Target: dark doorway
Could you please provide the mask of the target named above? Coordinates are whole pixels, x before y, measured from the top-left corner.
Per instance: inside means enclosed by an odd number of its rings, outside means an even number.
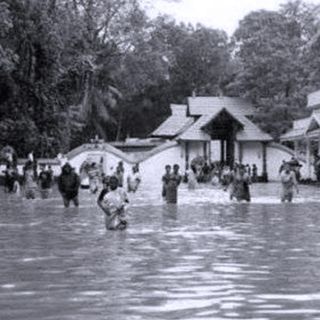
[[[235,157],[235,146],[236,134],[239,130],[243,129],[243,125],[233,116],[225,110],[223,110],[218,114],[203,128],[206,133],[210,135],[212,140],[220,140],[222,146],[226,145],[226,151],[224,151],[224,147],[221,148],[221,161],[222,161],[231,166],[233,166]],[[226,154],[226,157],[223,156]]]

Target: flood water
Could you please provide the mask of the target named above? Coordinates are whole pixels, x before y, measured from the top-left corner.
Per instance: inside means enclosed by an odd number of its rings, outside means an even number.
[[[276,319],[320,319],[320,190],[315,187],[301,187],[301,193],[293,204],[280,204],[277,193],[279,186],[275,184],[253,186],[253,204],[237,204],[228,202],[228,195],[220,190],[204,189],[189,193],[184,186],[179,192],[179,206],[164,205],[159,197],[160,189],[149,190],[145,188],[131,198],[128,230],[120,232],[105,231],[103,215],[96,206],[94,197],[82,191],[80,208],[64,209],[57,193],[52,194],[52,199],[29,201],[8,197],[1,192],[0,199],[0,319],[83,320],[97,320],[184,319],[188,320],[251,319],[259,320]]]

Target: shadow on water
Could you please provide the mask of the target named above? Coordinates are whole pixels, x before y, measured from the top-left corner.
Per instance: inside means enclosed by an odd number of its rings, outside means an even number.
[[[191,193],[185,188],[179,189],[179,205],[168,205],[163,203],[159,190],[141,190],[131,197],[131,207],[128,213],[129,228],[121,232],[110,232],[105,230],[103,213],[96,207],[96,198],[86,193],[82,193],[80,207],[64,209],[60,197],[55,193],[50,200],[29,202],[20,199],[8,198],[1,194],[0,235],[1,246],[0,251],[0,319],[57,319],[61,320],[80,319],[134,319],[184,319],[188,320],[221,319],[254,319],[259,320],[320,319],[320,251],[319,190],[309,187],[303,187],[294,204],[280,204],[276,185],[254,185],[252,203],[229,203],[227,194],[220,190],[202,189]]]

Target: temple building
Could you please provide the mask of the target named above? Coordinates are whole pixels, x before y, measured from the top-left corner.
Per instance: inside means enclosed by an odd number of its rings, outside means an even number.
[[[187,105],[171,105],[172,115],[159,126],[151,135],[151,137],[178,141],[185,158],[185,169],[188,169],[192,160],[196,157],[201,156],[206,160],[211,162],[220,161],[232,166],[236,162],[247,164],[256,164],[262,177],[266,180],[268,176],[267,159],[267,146],[273,140],[271,136],[265,133],[251,121],[255,111],[251,103],[246,100],[241,98],[225,97],[189,97]]]
[[[189,168],[193,159],[200,157],[209,162],[221,162],[232,165],[236,162],[251,166],[255,163],[260,181],[279,181],[279,168],[283,161],[289,161],[295,154],[293,150],[283,145],[274,142],[271,136],[265,133],[251,121],[256,111],[249,101],[240,98],[222,97],[189,97],[186,105],[171,104],[172,114],[145,139],[131,138],[121,142],[106,142],[97,138],[72,150],[51,162],[46,159],[38,159],[38,163],[44,163],[52,165],[55,175],[60,174],[62,164],[67,161],[79,172],[84,163],[98,163],[106,175],[112,175],[119,162],[122,162],[126,173],[132,172],[132,166],[139,165],[142,181],[145,186],[160,188],[165,166],[177,164],[180,166],[180,171],[183,175]],[[320,128],[318,120],[320,112],[320,95],[310,97],[309,107],[314,109],[313,116],[307,119],[298,121],[294,124],[294,129],[286,135],[286,139],[298,142],[307,138],[310,143],[315,140],[319,143]],[[301,173],[303,177],[307,176],[305,163],[302,158]],[[18,162],[18,170],[22,173],[23,162]],[[309,156],[312,149],[312,145],[309,149]]]
[[[301,160],[305,160],[306,164],[306,169],[307,173],[306,177],[313,179],[314,175],[313,165],[316,157],[320,155],[320,90],[308,95],[308,99],[307,108],[310,110],[311,114],[309,117],[303,119],[295,120],[293,123],[293,128],[285,134],[281,136],[281,142],[293,142],[294,146],[295,157]]]

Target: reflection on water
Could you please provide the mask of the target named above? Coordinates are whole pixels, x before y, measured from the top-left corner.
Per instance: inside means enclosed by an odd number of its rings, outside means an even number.
[[[279,204],[277,185],[254,185],[252,204],[241,204],[229,203],[227,194],[221,191],[204,189],[189,193],[184,187],[180,190],[178,207],[163,204],[158,190],[143,190],[132,196],[128,230],[123,232],[107,232],[104,228],[102,213],[95,207],[95,198],[84,193],[80,208],[64,209],[57,193],[51,199],[43,201],[37,200],[29,202],[1,195],[0,234],[0,319],[73,319],[131,319],[135,320],[146,319],[253,319],[257,320],[276,319],[320,319],[320,191],[312,187],[303,187],[295,204]]]

